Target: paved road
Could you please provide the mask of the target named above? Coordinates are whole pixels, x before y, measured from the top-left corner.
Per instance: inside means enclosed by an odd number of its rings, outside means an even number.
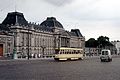
[[[82,60],[76,61],[72,61],[58,62],[51,59],[41,60],[20,60],[4,61],[0,61],[0,80],[120,80],[120,58],[118,57],[115,58],[114,57],[112,62],[99,62],[101,61],[97,58],[89,58]]]

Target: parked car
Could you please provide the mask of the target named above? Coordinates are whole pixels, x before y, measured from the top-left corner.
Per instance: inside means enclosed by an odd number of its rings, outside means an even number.
[[[110,61],[108,62],[112,61],[112,58],[111,51],[107,49],[103,49],[101,52],[100,58],[101,62],[106,61]]]

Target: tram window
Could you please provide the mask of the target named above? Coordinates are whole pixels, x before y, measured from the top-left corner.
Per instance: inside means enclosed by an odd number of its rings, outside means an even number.
[[[78,54],[77,50],[75,53]]]
[[[62,52],[62,50],[59,51]]]
[[[66,53],[69,54],[69,52]]]
[[[71,54],[73,54],[73,50],[71,50]]]
[[[75,52],[72,53],[75,54]]]
[[[74,54],[74,52],[71,53]]]
[[[71,54],[71,52],[68,53]]]
[[[70,54],[70,52],[67,53]]]
[[[67,52],[64,53],[67,54]]]
[[[66,50],[66,54],[69,54],[69,50]]]
[[[63,54],[63,50],[61,50],[60,54]]]
[[[70,50],[68,50],[68,54],[70,54]]]
[[[75,54],[76,51],[77,50],[73,50]]]
[[[62,54],[64,54],[64,50],[62,50]]]
[[[76,54],[76,51],[73,53]]]
[[[77,51],[73,52],[76,54],[77,54]]]
[[[62,52],[59,53],[62,54]]]
[[[66,54],[66,52],[63,53]]]
[[[64,51],[61,53],[64,54]]]
[[[78,54],[77,50],[75,53]]]

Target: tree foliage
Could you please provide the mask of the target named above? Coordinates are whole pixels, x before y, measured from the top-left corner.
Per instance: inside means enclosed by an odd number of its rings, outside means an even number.
[[[86,40],[85,46],[88,47],[97,47],[98,43],[94,38],[90,38],[87,42]]]
[[[85,46],[88,47],[101,47],[110,46],[114,46],[110,43],[109,38],[109,37],[104,36],[100,36],[99,39],[98,37],[96,41],[94,38],[90,38],[87,42],[86,40]]]

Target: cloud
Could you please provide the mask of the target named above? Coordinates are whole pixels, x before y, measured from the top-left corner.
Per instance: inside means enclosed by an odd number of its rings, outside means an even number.
[[[55,6],[63,6],[72,2],[74,0],[44,0],[47,2]]]
[[[84,35],[87,41],[89,38],[93,38],[97,39],[98,37],[102,35],[102,36],[106,36],[110,38],[110,42],[112,40],[120,39],[119,35],[120,35],[119,31],[120,29],[119,25],[116,25],[115,27],[116,21],[86,21],[82,20],[84,21],[79,21],[77,22],[76,20],[76,26],[74,22],[73,24],[75,25],[75,27],[71,26],[72,28],[76,28],[80,29],[80,30],[83,35],[83,37]]]
[[[62,23],[65,29],[69,30],[75,28],[79,28],[82,33],[86,38],[87,39],[93,37],[97,37],[100,35],[107,36],[111,38],[112,38],[112,40],[116,39],[120,39],[119,35],[120,35],[119,31],[120,29],[120,7],[120,1],[118,0],[17,0],[19,1],[13,0],[0,0],[0,10],[2,9],[0,16],[0,22],[2,22],[6,16],[8,12],[15,11],[15,5],[14,1],[16,1],[17,9],[17,11],[22,12],[25,16],[26,20],[40,23],[46,19],[46,17],[50,16],[56,17],[57,20]],[[4,5],[5,4],[7,5]]]
[[[120,5],[119,6],[120,2],[119,0],[113,0],[115,1],[111,0],[83,0],[85,1],[80,0],[76,0],[72,5],[69,5],[63,9],[67,11],[64,12],[68,15],[66,16],[73,18],[71,19],[86,20],[91,20],[89,21],[94,20],[94,21],[97,20],[101,20],[99,21],[104,20],[116,20],[120,19],[120,14],[119,16],[120,12],[120,7],[119,9]]]

